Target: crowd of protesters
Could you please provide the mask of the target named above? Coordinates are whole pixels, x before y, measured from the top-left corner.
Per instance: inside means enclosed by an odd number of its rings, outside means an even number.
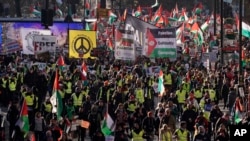
[[[78,66],[82,64],[83,60],[69,60],[65,57],[65,62],[70,66],[59,70],[59,92],[63,101],[63,109],[62,118],[58,119],[52,112],[53,107],[50,101],[55,77],[55,71],[58,67],[57,60],[47,65],[46,69],[42,70],[35,66],[19,66],[24,59],[18,59],[13,56],[2,60],[2,72],[4,72],[1,79],[1,103],[2,107],[8,107],[7,121],[9,122],[9,137],[2,134],[1,140],[7,140],[20,141],[25,140],[22,130],[16,124],[20,115],[21,102],[24,98],[27,102],[30,127],[30,132],[34,134],[32,137],[38,141],[45,140],[49,141],[66,140],[70,141],[75,139],[83,141],[88,136],[94,141],[101,141],[106,139],[101,129],[101,123],[107,112],[115,122],[115,129],[113,135],[115,141],[128,141],[131,139],[135,141],[152,141],[156,138],[160,141],[171,141],[175,139],[182,141],[209,141],[213,138],[222,141],[229,141],[229,125],[234,123],[233,118],[236,104],[242,107],[244,98],[240,97],[236,90],[237,78],[238,73],[232,69],[233,64],[229,64],[209,71],[197,61],[185,60],[181,57],[174,61],[167,59],[158,59],[154,62],[145,57],[139,57],[135,62],[114,60],[110,59],[89,61],[84,61],[95,73],[87,72],[87,79],[82,80],[81,71]],[[163,79],[165,90],[164,94],[160,96],[158,91],[154,89],[154,84],[158,82],[158,75],[148,75],[145,70],[152,66],[159,66],[164,74]],[[246,113],[238,124],[249,124],[250,120],[250,113]],[[87,129],[82,127],[75,121],[80,120],[88,121],[90,125]],[[222,99],[224,103],[224,108],[228,108],[228,112],[223,113],[217,104]],[[245,109],[241,108],[242,114]],[[130,70],[126,69],[129,65]],[[178,122],[180,126],[176,126]]]

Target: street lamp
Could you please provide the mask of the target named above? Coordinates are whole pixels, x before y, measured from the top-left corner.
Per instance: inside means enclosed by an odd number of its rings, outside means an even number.
[[[220,40],[221,41],[220,44],[221,42],[220,49],[220,60],[222,66],[224,63],[223,48],[224,43],[223,45],[224,40],[223,42],[224,38],[224,31],[223,27],[224,29],[223,25],[224,11],[224,0],[219,1],[221,2],[220,5],[221,3],[220,9],[221,7],[220,14],[220,25],[221,23],[220,27],[221,25]],[[216,18],[215,16],[214,18]]]
[[[239,83],[242,84],[243,84],[244,80],[243,82],[243,70],[242,66],[243,68],[242,61],[242,44],[243,46],[242,41],[242,9],[243,11],[242,6],[242,0],[240,0],[239,5]]]

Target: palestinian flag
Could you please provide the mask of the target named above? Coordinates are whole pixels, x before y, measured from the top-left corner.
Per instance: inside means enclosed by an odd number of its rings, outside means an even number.
[[[103,121],[102,120],[101,130],[104,135],[105,136],[109,136],[113,134],[115,127],[115,123],[111,117],[107,112],[106,114]]]
[[[142,11],[140,6],[138,6],[137,9],[134,14],[136,18],[137,17],[140,17],[142,15]]]
[[[208,29],[209,25],[209,18],[206,22],[201,25],[201,30],[204,31]]]
[[[65,63],[64,59],[62,55],[60,55],[57,61],[57,64],[60,70],[63,71],[65,64]]]
[[[58,121],[61,117],[61,116],[63,109],[63,105],[61,96],[59,92],[59,84],[58,80],[59,82],[58,70],[56,70],[55,78],[54,83],[53,90],[53,94],[50,98],[50,101],[53,107],[52,112],[52,113],[56,113]]]
[[[30,129],[30,127],[28,115],[28,108],[25,98],[23,101],[22,108],[20,114],[20,116],[17,122],[16,121],[16,126],[19,126],[20,128],[25,134],[24,136],[26,137]]]
[[[81,66],[81,76],[82,80],[87,80],[87,73],[88,69],[86,64],[83,60],[83,62]]]
[[[29,9],[31,10],[31,14],[32,14],[36,17],[41,17],[41,12],[36,9],[35,10],[35,6],[33,6]]]
[[[134,42],[134,36],[131,31],[125,30],[118,30],[117,28],[116,33],[115,41],[120,44],[118,45],[120,46],[131,46]]]
[[[195,34],[194,40],[195,38],[197,45],[202,45],[202,44],[204,41],[203,33],[200,28],[198,24],[197,23],[196,21],[192,26],[191,31],[191,32]]]
[[[164,75],[162,70],[160,70],[158,80],[158,86],[159,96],[162,97],[165,91],[164,85],[163,82],[163,75]]]
[[[147,56],[150,56],[153,52],[157,44],[157,41],[155,39],[153,35],[150,31],[150,29],[147,29],[147,33],[148,43],[147,42],[148,47],[147,52]]]
[[[162,5],[160,5],[158,9],[155,13],[151,20],[151,21],[155,23],[159,20],[162,15],[162,11],[163,11]]]
[[[242,114],[241,114],[243,111],[243,106],[240,102],[240,100],[238,97],[235,102],[235,106],[234,121],[235,123],[239,123],[242,119]]]
[[[109,37],[108,42],[108,47],[110,51],[113,51],[113,47],[114,49],[112,41]]]
[[[111,11],[109,11],[109,15],[108,24],[112,25],[116,20],[117,19],[117,15],[116,15]]]

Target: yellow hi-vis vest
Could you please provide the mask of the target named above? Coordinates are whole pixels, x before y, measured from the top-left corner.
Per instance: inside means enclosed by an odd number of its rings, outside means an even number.
[[[2,85],[0,85],[4,88],[6,88],[7,80],[3,78],[2,79]]]
[[[65,92],[63,90],[59,90],[59,93],[62,99],[65,97]]]
[[[188,137],[186,136],[188,136],[188,132],[189,131],[185,130],[183,132],[179,129],[177,129],[176,134],[177,132],[178,140],[179,141],[187,141]]]
[[[76,106],[82,106],[83,96],[81,93],[78,97],[77,97],[75,93],[72,95],[73,101],[73,105]]]
[[[181,104],[185,103],[186,95],[186,91],[185,90],[179,91],[181,90],[177,90],[176,92],[178,103],[183,103]]]
[[[67,82],[66,85],[67,85],[67,89],[65,89],[65,93],[67,94],[71,94],[72,92],[72,82]]]
[[[24,97],[26,101],[28,107],[29,106],[33,106],[35,98],[36,97],[32,94],[33,95],[29,95]]]
[[[12,91],[16,91],[16,80],[12,82],[9,82],[9,90]]]
[[[202,91],[200,90],[195,90],[194,93],[195,98],[202,98]]]
[[[135,133],[132,129],[132,138],[133,136],[132,141],[144,141],[144,140],[143,136],[144,132],[143,130],[138,133],[139,134]]]
[[[87,97],[89,92],[89,88],[87,88],[87,89],[81,92],[81,94],[85,96],[86,97]]]
[[[165,78],[164,84],[167,85],[172,85],[172,77],[170,72],[169,74],[165,74],[164,80]]]
[[[137,88],[135,94],[136,92],[136,98],[139,102],[140,103],[144,103],[145,99],[144,98],[144,93],[142,88],[138,88],[138,90]]]
[[[113,89],[114,88],[109,88],[107,92],[106,99],[107,97],[107,101],[110,101],[110,94]],[[103,98],[102,97],[103,92],[102,91],[103,88],[101,87],[99,94],[98,100],[99,99]]]
[[[128,110],[130,112],[135,112],[136,107],[137,109],[136,103],[128,103],[127,111]]]
[[[161,134],[161,141],[172,141],[172,137],[170,131],[168,131]]]
[[[209,95],[211,100],[214,101],[216,100],[216,94],[215,90],[211,89],[208,89]]]
[[[46,103],[45,101],[44,106],[45,109],[43,110],[49,113],[53,112],[52,111],[52,105],[50,103]]]
[[[121,78],[118,82],[118,86],[122,87],[123,83],[123,80]]]

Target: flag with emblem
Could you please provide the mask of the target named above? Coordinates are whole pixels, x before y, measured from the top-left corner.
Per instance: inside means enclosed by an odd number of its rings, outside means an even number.
[[[114,132],[115,127],[115,123],[111,116],[110,116],[108,112],[107,112],[105,116],[103,122],[102,120],[101,130],[104,135],[105,136],[109,136],[113,134]]]
[[[52,113],[56,114],[58,121],[61,117],[62,112],[63,108],[63,105],[61,96],[59,92],[59,84],[58,80],[59,82],[58,70],[56,70],[55,78],[53,88],[53,93],[50,99],[50,101],[52,105]]]
[[[164,75],[162,70],[160,70],[158,80],[158,86],[159,96],[162,97],[165,91],[164,85],[163,82],[163,75]]]

